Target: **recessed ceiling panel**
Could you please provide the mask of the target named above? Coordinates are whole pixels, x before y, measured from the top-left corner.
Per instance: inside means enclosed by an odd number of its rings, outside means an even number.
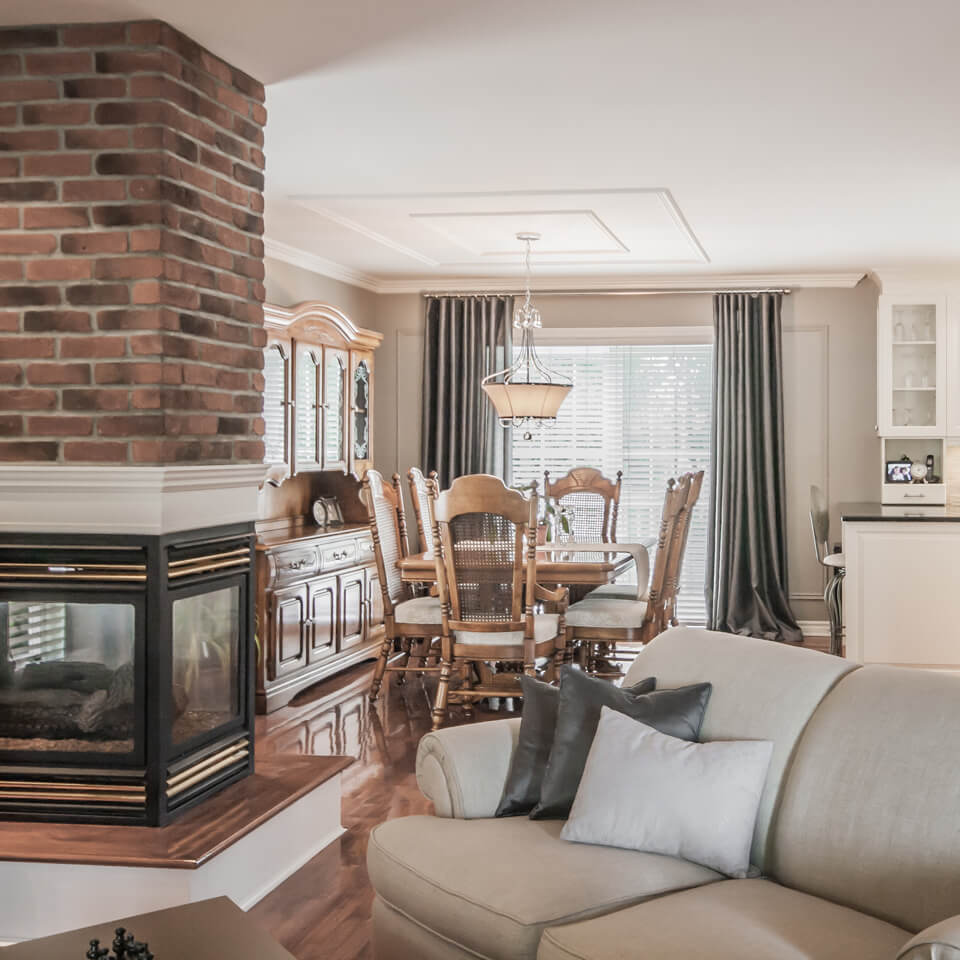
[[[366,239],[369,243],[399,253],[411,262],[436,268],[465,270],[497,264],[515,264],[524,246],[516,239],[517,232],[536,231],[543,237],[534,247],[533,257],[552,266],[606,266],[700,264],[710,261],[668,190],[657,188],[619,190],[412,195],[304,196],[292,198],[297,204]]]
[[[454,245],[472,256],[483,257],[515,257],[523,248],[523,243],[515,238],[519,232],[535,232],[541,235],[535,246],[538,256],[617,255],[629,252],[593,210],[532,210],[528,211],[488,212],[412,213],[411,218],[436,231]]]

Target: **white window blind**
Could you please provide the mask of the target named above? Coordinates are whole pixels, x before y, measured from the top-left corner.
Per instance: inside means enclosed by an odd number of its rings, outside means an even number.
[[[63,659],[66,639],[66,605],[62,603],[26,602],[10,601],[7,605],[7,638],[8,656],[15,665],[35,661],[49,661]]]
[[[265,451],[264,460],[268,463],[283,463],[286,458],[286,420],[287,416],[286,391],[287,361],[279,346],[272,345],[265,350],[263,374],[265,381],[263,415],[265,426],[264,439]]]
[[[658,344],[543,346],[538,350],[549,367],[570,376],[575,386],[562,407],[556,423],[534,433],[533,440],[524,440],[524,429],[513,429],[513,482],[517,484],[537,480],[541,492],[544,469],[556,480],[572,466],[594,466],[612,479],[620,469],[624,473],[616,538],[623,542],[638,542],[657,535],[667,479],[689,470],[709,469],[712,389],[712,344]],[[704,594],[709,479],[706,475],[701,496],[692,516],[678,599],[678,618],[686,624],[703,624],[706,617]]]

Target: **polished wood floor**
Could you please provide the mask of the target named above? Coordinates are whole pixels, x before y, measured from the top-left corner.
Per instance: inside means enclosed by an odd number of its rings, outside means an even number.
[[[373,896],[365,866],[367,840],[372,827],[389,818],[431,812],[431,806],[417,790],[414,769],[417,743],[430,728],[433,680],[410,677],[405,686],[397,686],[394,679],[376,707],[370,707],[366,695],[373,666],[363,664],[303,692],[287,707],[257,720],[257,757],[279,752],[322,755],[349,754],[358,760],[344,771],[342,820],[347,832],[256,905],[249,914],[299,960],[371,960],[370,917]],[[510,714],[510,705],[505,703],[499,715],[477,708],[473,723]],[[805,645],[822,650],[828,649],[829,639],[811,637]],[[454,710],[450,722],[465,722],[461,714]]]

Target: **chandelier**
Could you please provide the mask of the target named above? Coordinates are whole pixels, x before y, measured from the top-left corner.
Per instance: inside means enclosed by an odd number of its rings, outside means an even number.
[[[484,377],[481,385],[494,407],[501,424],[505,427],[533,420],[551,420],[556,419],[559,408],[572,387],[572,381],[550,370],[539,357],[534,342],[534,329],[542,326],[540,313],[531,303],[531,270],[530,263],[531,243],[541,238],[539,233],[523,232],[516,235],[525,245],[524,261],[525,275],[525,298],[514,314],[513,327],[521,332],[519,348],[510,367]]]

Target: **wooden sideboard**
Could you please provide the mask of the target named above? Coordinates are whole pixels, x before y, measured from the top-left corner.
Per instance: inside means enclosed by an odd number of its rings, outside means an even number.
[[[257,548],[257,616],[260,646],[256,690],[257,712],[269,712],[287,704],[297,692],[321,679],[375,655],[383,637],[383,603],[369,526],[354,523],[328,530],[306,525],[294,531],[261,532]]]
[[[372,427],[374,385],[374,351],[383,336],[357,327],[340,310],[314,301],[286,308],[265,304],[267,339],[264,364],[267,480],[261,493],[257,551],[257,593],[258,653],[256,707],[261,714],[282,707],[303,688],[376,654],[383,637],[383,604],[366,511],[360,499],[360,479],[373,462]],[[318,497],[333,497],[339,505],[345,524],[325,528],[315,525],[311,506]]]

